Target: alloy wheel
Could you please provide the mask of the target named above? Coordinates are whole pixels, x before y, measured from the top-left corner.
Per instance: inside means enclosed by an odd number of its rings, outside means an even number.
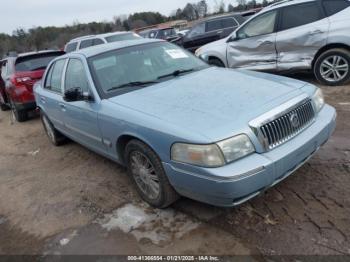
[[[147,156],[142,153],[138,151],[133,151],[130,156],[130,162],[131,172],[140,190],[151,199],[158,199],[160,192],[160,182],[153,165]]]
[[[320,69],[320,73],[323,78],[327,81],[332,82],[337,82],[343,80],[347,75],[349,71],[349,64],[346,59],[341,56],[337,55],[333,55],[333,56],[326,57],[321,64]]]

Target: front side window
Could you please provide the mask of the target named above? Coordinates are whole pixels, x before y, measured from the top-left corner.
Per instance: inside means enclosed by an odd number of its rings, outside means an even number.
[[[188,37],[190,38],[194,37],[198,35],[201,35],[205,33],[205,23],[200,23],[202,24],[197,25],[188,33]]]
[[[95,40],[94,38],[93,45],[95,46],[99,45],[104,44],[104,41],[102,39],[96,38]]]
[[[84,92],[89,92],[89,87],[87,78],[85,70],[82,62],[78,59],[70,59],[67,68],[65,80],[65,90],[67,90],[75,88],[79,88]]]
[[[48,73],[45,84],[45,88],[50,90],[54,92],[61,93],[62,89],[61,88],[61,83],[63,71],[64,70],[65,60],[59,60],[52,65]]]
[[[285,30],[301,26],[315,22],[321,19],[322,19],[322,13],[317,3],[311,2],[313,3],[308,3],[289,6],[285,8],[283,8],[282,13],[282,15],[281,30]]]
[[[223,28],[229,28],[238,26],[237,22],[232,18],[224,18],[226,19],[222,19],[222,24]]]
[[[173,72],[187,70],[194,71],[209,67],[208,65],[188,52],[175,45],[165,42],[159,42],[157,43],[147,44],[140,46],[135,46],[116,50],[106,53],[98,55],[89,59],[89,63],[95,84],[106,96],[112,96],[117,94],[115,92],[128,90],[132,91],[136,88],[140,88],[139,83],[148,83],[152,84],[157,82],[170,80],[168,79],[176,76],[176,72],[173,76]],[[129,85],[135,82],[137,86]]]
[[[217,30],[222,29],[222,25],[221,20],[214,20],[212,21],[208,21],[206,24],[206,32],[216,31]]]
[[[135,40],[140,39],[140,36],[134,33],[127,33],[125,34],[119,34],[111,36],[105,38],[108,43],[122,41],[131,40]]]
[[[71,52],[76,51],[78,43],[76,42],[72,43],[71,43],[66,46],[66,53],[70,53]]]
[[[277,11],[272,11],[267,13],[266,13],[259,16],[254,19],[247,24],[242,28],[239,30],[237,35],[239,39],[242,39],[256,36],[269,34],[274,32],[275,31],[275,27],[277,15]]]
[[[82,49],[87,48],[93,46],[94,42],[94,39],[87,39],[89,40],[85,40],[81,41],[81,43],[79,49]]]
[[[327,17],[328,16],[330,16],[342,11],[347,8],[350,7],[350,1],[346,0],[323,0],[323,5],[325,9]]]

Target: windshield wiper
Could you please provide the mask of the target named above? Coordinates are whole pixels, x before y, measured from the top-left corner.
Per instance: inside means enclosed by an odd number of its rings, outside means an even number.
[[[192,69],[180,70],[176,70],[173,72],[169,74],[163,75],[158,77],[158,79],[166,78],[172,76],[176,77],[182,74],[195,71],[195,70],[193,67]]]
[[[119,85],[120,86],[113,87],[107,90],[108,91],[110,91],[122,88],[129,87],[141,87],[145,85],[152,84],[160,83],[157,81],[133,81],[135,82],[131,82]]]

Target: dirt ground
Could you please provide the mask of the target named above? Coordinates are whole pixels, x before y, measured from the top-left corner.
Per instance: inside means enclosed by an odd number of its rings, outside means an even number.
[[[60,147],[52,146],[45,135],[40,120],[36,117],[25,123],[12,123],[10,112],[0,112],[0,254],[115,254],[230,255],[236,254],[265,256],[272,255],[333,255],[350,254],[350,86],[342,87],[322,87],[328,103],[337,108],[338,114],[337,129],[330,141],[304,166],[283,182],[252,200],[236,208],[217,208],[186,199],[181,199],[172,207],[166,210],[155,210],[142,202],[134,189],[128,176],[123,168],[73,142]],[[293,77],[313,82],[309,75],[293,75]]]

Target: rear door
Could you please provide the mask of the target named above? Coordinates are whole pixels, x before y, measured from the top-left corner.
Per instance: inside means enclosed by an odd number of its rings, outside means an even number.
[[[325,15],[319,0],[305,3],[288,6],[281,8],[281,15],[276,39],[277,59],[277,64],[278,70],[301,69],[309,69],[316,54],[320,48],[326,45],[329,29],[329,20]]]
[[[272,10],[256,17],[236,31],[236,36],[229,40],[227,47],[227,58],[228,66],[232,68],[240,68],[256,70],[274,71],[277,67],[277,58],[275,42],[276,44],[276,30],[278,14],[278,10]]]
[[[97,117],[98,104],[92,101],[78,101],[74,102],[63,102],[61,108],[64,113],[64,122],[67,132],[77,141],[89,147],[98,151],[103,151],[102,140],[101,134],[98,126]],[[87,75],[88,71],[87,66],[85,67],[84,63],[79,58],[71,58],[68,62],[65,75],[64,90],[68,90],[74,88],[81,88],[83,92],[88,93],[93,97],[90,87]]]
[[[63,73],[68,59],[62,59],[54,62],[50,67],[46,75],[42,85],[44,90],[38,97],[40,105],[44,110],[47,116],[56,128],[61,131],[65,133],[64,122],[64,115],[62,111],[63,97]]]

